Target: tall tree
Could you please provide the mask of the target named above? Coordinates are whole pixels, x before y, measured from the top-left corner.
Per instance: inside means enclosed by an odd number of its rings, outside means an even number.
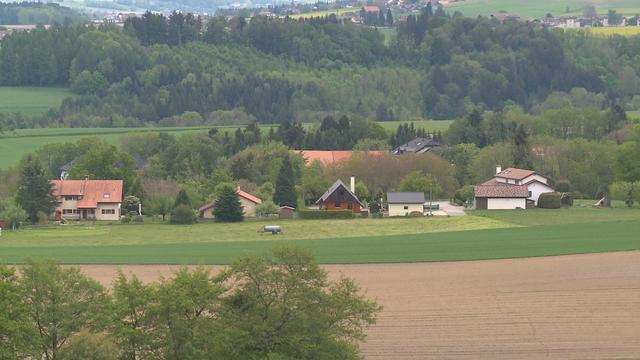
[[[273,198],[275,203],[281,206],[285,205],[295,207],[297,202],[297,196],[295,190],[295,182],[293,168],[289,155],[286,155],[283,160],[276,182],[276,189]]]
[[[16,195],[16,203],[26,211],[28,218],[31,223],[36,223],[38,220],[38,214],[43,213],[47,215],[51,214],[55,208],[56,201],[52,194],[52,185],[48,179],[46,171],[35,157],[28,155],[21,167],[19,183],[18,189]]]
[[[243,209],[236,190],[233,184],[222,184],[218,186],[217,193],[218,197],[214,204],[213,213],[217,222],[238,222],[244,220]]]
[[[27,310],[23,301],[19,285],[19,279],[14,269],[0,265],[0,359],[8,359],[6,360],[33,358],[37,353],[37,346],[35,328],[31,324],[26,316]]]
[[[516,128],[514,136],[514,141],[515,149],[514,156],[514,166],[525,169],[532,169],[532,161],[531,148],[529,142],[529,136],[527,130],[524,125],[520,124]]]

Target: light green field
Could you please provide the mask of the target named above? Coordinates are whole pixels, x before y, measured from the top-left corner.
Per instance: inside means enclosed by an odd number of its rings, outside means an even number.
[[[0,262],[21,263],[28,257],[55,258],[64,263],[81,264],[226,264],[237,256],[248,253],[264,253],[276,245],[298,245],[312,250],[320,263],[376,263],[450,261],[526,257],[616,251],[640,250],[640,209],[600,209],[580,208],[575,209],[477,212],[465,217],[439,218],[328,220],[270,220],[269,224],[280,224],[283,228],[283,235],[260,235],[256,232],[267,222],[247,222],[239,224],[200,224],[189,226],[175,226],[163,224],[132,224],[126,225],[90,224],[4,233],[0,245]]]
[[[628,26],[624,27],[598,27],[586,29],[581,29],[577,31],[586,31],[596,36],[601,37],[608,37],[618,35],[627,37],[640,35],[640,26]]]
[[[572,15],[580,15],[583,8],[587,5],[594,5],[599,14],[606,14],[609,9],[614,9],[620,14],[632,16],[640,13],[640,2],[636,0],[540,0],[536,1],[528,0],[463,0],[452,2],[445,6],[445,10],[452,13],[458,10],[466,16],[474,17],[479,15],[486,16],[502,11],[505,11],[526,18],[540,18],[549,13],[555,16]]]
[[[323,11],[319,11],[289,15],[290,18],[297,19],[303,18],[320,17],[324,17],[333,14],[337,16],[343,16],[349,14],[354,14],[359,13],[360,9],[358,8],[342,8],[338,9],[335,9]]]
[[[431,132],[438,131],[445,132],[453,122],[453,120],[404,120],[402,121],[390,121],[378,122],[381,126],[390,131],[395,131],[399,126],[404,124],[413,122],[416,129],[424,128],[427,132]]]
[[[65,88],[33,87],[0,87],[0,113],[20,113],[27,116],[42,114],[52,108],[57,109],[65,98],[73,95]]]

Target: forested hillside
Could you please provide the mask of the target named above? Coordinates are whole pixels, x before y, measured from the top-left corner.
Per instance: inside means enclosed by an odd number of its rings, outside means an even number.
[[[206,22],[189,14],[174,13],[167,18],[149,13],[128,21],[123,30],[111,26],[98,29],[60,26],[7,36],[0,47],[0,85],[68,85],[81,96],[64,103],[59,111],[34,122],[44,126],[51,123],[66,126],[133,126],[181,116],[186,111],[196,111],[205,120],[211,112],[223,110],[254,117],[261,123],[319,120],[328,112],[350,113],[378,120],[421,118],[448,119],[466,115],[474,106],[493,111],[513,103],[530,112],[545,101],[554,91],[567,93],[576,88],[604,96],[606,104],[615,103],[629,110],[639,108],[640,70],[640,37],[599,39],[586,34],[555,31],[536,25],[517,22],[502,23],[484,18],[471,19],[426,9],[420,16],[411,16],[398,26],[398,37],[387,46],[381,33],[374,28],[343,24],[333,17],[304,20],[254,18],[248,21],[243,18],[213,18]]]
[[[86,20],[83,16],[67,7],[60,6],[54,3],[27,2],[15,3],[0,3],[0,25],[19,25],[48,24],[57,23],[64,24],[75,23]]]

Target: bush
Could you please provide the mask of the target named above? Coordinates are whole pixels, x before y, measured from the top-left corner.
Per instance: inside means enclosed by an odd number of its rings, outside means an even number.
[[[170,223],[175,224],[191,224],[195,223],[197,218],[193,210],[187,205],[183,204],[178,206],[172,211],[170,219]]]
[[[120,222],[124,224],[126,224],[131,223],[132,219],[132,218],[129,214],[125,215],[120,218]]]
[[[561,203],[563,207],[569,207],[573,206],[574,197],[572,193],[562,193],[561,196]]]
[[[356,218],[352,211],[348,210],[333,211],[317,210],[299,210],[298,213],[300,219],[305,219],[309,220],[318,219],[351,219]]]
[[[455,204],[461,206],[467,206],[473,203],[475,197],[474,192],[474,186],[470,185],[466,185],[456,191],[453,199]]]
[[[270,201],[266,201],[261,204],[257,205],[255,209],[256,215],[258,217],[266,217],[270,215],[275,215],[279,214],[279,208],[274,202]]]
[[[544,193],[539,196],[538,201],[538,207],[546,209],[557,209],[562,207],[562,201],[560,193]]]

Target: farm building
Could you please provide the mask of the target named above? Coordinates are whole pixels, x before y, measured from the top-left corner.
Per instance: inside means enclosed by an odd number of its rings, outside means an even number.
[[[432,148],[441,146],[441,144],[431,138],[424,138],[420,137],[415,139],[414,139],[407,143],[399,146],[393,152],[394,155],[399,155],[405,153],[414,153],[419,154],[427,152],[431,150]]]
[[[53,194],[57,202],[54,216],[56,220],[62,219],[77,220],[120,220],[123,189],[123,180],[93,180],[85,179],[83,180],[55,180],[51,181],[53,188]]]
[[[425,200],[424,193],[418,192],[389,192],[387,195],[388,212],[389,216],[408,216],[413,213],[417,213],[424,214],[424,206]]]
[[[508,209],[527,208],[528,205],[537,205],[538,199],[541,194],[555,191],[549,184],[549,179],[530,170],[511,168],[503,170],[498,166],[496,169],[496,175],[491,179],[481,184],[477,185],[474,189],[476,209]]]
[[[256,215],[255,207],[263,202],[261,199],[238,188],[237,188],[236,192],[239,198],[241,205],[243,208],[243,215],[246,217],[255,217]],[[213,210],[215,199],[199,208],[199,217],[202,219],[214,219]]]
[[[316,204],[318,204],[321,210],[335,211],[344,210],[350,210],[354,213],[360,213],[364,206],[363,204],[354,193],[355,184],[355,180],[352,176],[351,181],[351,188],[349,188],[339,179],[317,200]]]

